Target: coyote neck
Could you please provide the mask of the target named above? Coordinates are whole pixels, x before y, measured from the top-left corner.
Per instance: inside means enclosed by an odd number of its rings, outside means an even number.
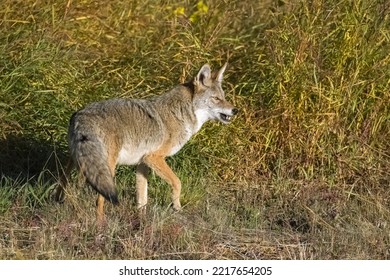
[[[194,112],[196,119],[196,124],[194,129],[193,134],[197,133],[201,128],[205,122],[209,120],[209,113],[204,109],[198,109]]]

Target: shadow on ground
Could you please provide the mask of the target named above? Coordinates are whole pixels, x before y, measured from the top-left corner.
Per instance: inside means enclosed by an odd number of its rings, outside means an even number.
[[[38,140],[22,136],[9,135],[4,139],[0,140],[0,178],[6,178],[17,181],[22,183],[27,181],[42,180],[49,182],[56,180],[58,177],[66,160],[67,151],[54,143],[43,140]]]

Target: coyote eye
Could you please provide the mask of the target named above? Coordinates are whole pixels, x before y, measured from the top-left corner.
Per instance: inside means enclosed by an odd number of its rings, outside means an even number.
[[[215,96],[212,97],[213,100],[218,102],[222,100],[218,97],[216,96]]]

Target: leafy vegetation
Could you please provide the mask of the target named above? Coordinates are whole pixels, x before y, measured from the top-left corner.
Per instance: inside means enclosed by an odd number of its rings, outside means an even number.
[[[258,259],[386,259],[390,257],[390,143],[390,54],[390,3],[383,0],[342,1],[338,0],[286,1],[164,1],[39,1],[3,0],[0,4],[0,194],[0,258],[5,259]],[[164,182],[152,174],[150,185],[150,202],[146,219],[141,222],[135,208],[133,167],[119,167],[116,179],[122,203],[117,207],[106,206],[107,226],[104,230],[96,228],[94,210],[95,192],[77,181],[75,173],[64,204],[52,203],[50,196],[67,155],[66,130],[71,114],[90,102],[114,97],[141,98],[159,94],[188,79],[206,62],[219,68],[225,61],[229,62],[224,84],[226,95],[241,111],[231,126],[209,123],[169,162],[182,180],[184,210],[176,214],[169,210],[170,190]]]

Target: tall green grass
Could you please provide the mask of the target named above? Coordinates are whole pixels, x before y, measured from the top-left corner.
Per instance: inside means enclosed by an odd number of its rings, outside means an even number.
[[[384,0],[366,1],[319,0],[307,1],[103,1],[4,1],[0,5],[0,211],[4,221],[0,228],[0,258],[300,258],[311,259],[366,258],[389,258],[389,222],[390,96],[389,92],[390,4]],[[67,155],[66,130],[70,115],[90,102],[114,97],[141,98],[157,95],[190,78],[206,62],[217,68],[227,61],[229,65],[225,75],[224,87],[227,96],[241,111],[230,126],[208,123],[169,163],[183,182],[183,213],[174,214],[169,211],[170,191],[166,184],[152,174],[150,185],[150,205],[145,222],[139,220],[134,203],[134,168],[118,168],[117,181],[122,203],[117,209],[107,205],[108,227],[101,233],[94,225],[94,193],[73,179],[65,204],[57,205],[49,199]]]

